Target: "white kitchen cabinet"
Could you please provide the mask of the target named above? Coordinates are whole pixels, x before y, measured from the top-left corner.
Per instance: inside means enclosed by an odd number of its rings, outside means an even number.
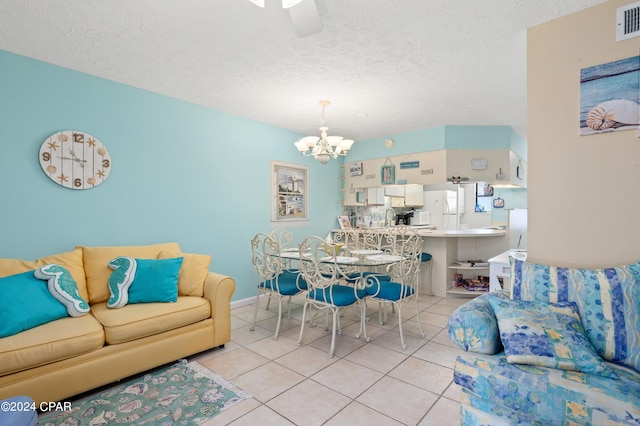
[[[419,184],[409,184],[390,187],[385,187],[385,195],[391,197],[391,203],[392,207],[418,207],[422,208],[424,205],[424,194],[423,185]]]
[[[415,184],[411,184],[409,185],[405,185],[405,206],[410,207],[418,207],[422,208],[424,205],[424,189],[423,185]]]
[[[396,185],[398,186],[387,186],[383,188],[384,190],[384,194],[389,197],[392,197],[403,198],[405,194],[404,191],[404,187],[400,185]]]
[[[381,187],[375,188],[366,188],[367,194],[367,205],[372,206],[385,206],[385,189]]]

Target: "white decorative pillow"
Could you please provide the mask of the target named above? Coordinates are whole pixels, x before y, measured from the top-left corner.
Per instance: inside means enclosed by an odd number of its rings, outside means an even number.
[[[69,315],[73,317],[78,317],[87,314],[90,310],[88,303],[80,296],[77,284],[71,275],[69,270],[57,264],[48,264],[39,268],[34,271],[34,276],[39,279],[46,280],[49,291],[53,297],[65,306]]]
[[[120,308],[124,306],[128,303],[128,298],[129,288],[133,282],[136,274],[137,264],[135,259],[127,256],[121,256],[111,260],[108,264],[110,268],[114,270],[109,277],[108,284],[110,296],[107,302],[107,308]]]

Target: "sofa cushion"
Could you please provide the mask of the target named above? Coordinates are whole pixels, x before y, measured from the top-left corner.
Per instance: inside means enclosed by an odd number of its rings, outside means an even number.
[[[7,337],[38,326],[67,316],[67,311],[64,305],[55,299],[49,291],[45,282],[35,277],[33,271],[23,272],[23,273],[0,278],[0,338]]]
[[[502,351],[503,347],[499,335],[498,323],[488,298],[491,294],[486,294],[473,299],[457,308],[449,318],[447,328],[449,336],[452,342],[463,350],[486,354],[494,354]]]
[[[531,300],[546,302],[559,302],[570,301],[576,303],[586,335],[598,354],[604,359],[632,367],[640,372],[640,304],[636,301],[640,300],[640,262],[619,267],[595,269],[583,268],[571,268],[541,265],[518,260],[511,258],[512,295],[514,299]]]
[[[517,300],[499,297],[488,297],[496,316],[507,361],[511,363],[525,364],[597,374],[617,378],[596,353],[584,333],[575,304],[571,302],[561,302],[557,304],[549,304]]]
[[[104,344],[104,333],[101,325],[91,314],[80,317],[66,317],[25,331],[15,335],[3,338],[0,347],[0,375],[4,375],[72,357],[101,348]],[[56,301],[64,311],[64,307]]]
[[[88,294],[90,305],[107,301],[110,295],[108,281],[112,271],[108,265],[111,260],[120,256],[127,256],[135,258],[147,258],[155,259],[161,251],[181,252],[178,243],[172,242],[159,244],[140,246],[108,246],[82,247]]]
[[[640,377],[630,369],[607,363],[620,379],[614,380],[600,375],[548,368],[508,363],[504,354],[490,355],[463,353],[457,357],[454,373],[454,381],[464,389],[461,411],[461,424],[480,424],[487,425],[510,424],[548,425],[633,425],[640,419]]]
[[[184,258],[179,274],[178,285],[178,294],[181,296],[193,296],[202,297],[204,284],[206,278],[209,271],[209,267],[212,259],[210,255],[186,253],[162,251],[158,254],[158,259],[163,259],[180,257]]]
[[[39,279],[46,280],[48,289],[51,295],[66,307],[68,315],[74,317],[81,316],[87,314],[90,309],[88,303],[79,295],[77,283],[75,282],[68,269],[56,264],[49,264],[39,268],[34,271],[34,276]]]
[[[133,282],[129,288],[128,295],[128,303],[173,302],[177,301],[178,293],[178,276],[183,260],[182,256],[177,258],[159,259],[136,259],[136,270]]]
[[[83,261],[83,251],[80,246],[75,249],[67,252],[47,256],[33,261],[29,261],[18,259],[0,258],[0,277],[17,274],[22,272],[31,271],[47,264],[58,264],[68,269],[76,282],[78,286],[78,290],[83,299],[89,300],[85,275],[85,271]]]
[[[106,341],[109,344],[117,344],[156,334],[187,325],[209,318],[211,314],[210,302],[205,298],[184,296],[178,298],[177,303],[151,303],[129,304],[119,309],[111,309],[106,306],[106,302],[92,305],[92,312],[104,328]]]

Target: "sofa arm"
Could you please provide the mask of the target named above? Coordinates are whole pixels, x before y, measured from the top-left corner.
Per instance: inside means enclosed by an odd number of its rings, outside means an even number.
[[[207,276],[204,285],[204,297],[209,300],[211,307],[211,314],[214,321],[214,340],[217,345],[222,345],[230,341],[231,337],[231,313],[230,301],[235,289],[235,280],[231,277],[210,271]]]
[[[466,351],[492,355],[501,352],[503,348],[500,338],[497,320],[488,298],[491,297],[506,297],[494,293],[490,293],[476,298],[458,307],[449,318],[448,325],[448,333],[451,340],[455,345]]]

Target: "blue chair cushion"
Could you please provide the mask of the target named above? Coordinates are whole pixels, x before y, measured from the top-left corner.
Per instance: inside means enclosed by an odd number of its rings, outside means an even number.
[[[270,280],[261,282],[259,287],[267,288],[275,292],[279,290],[279,293],[285,296],[292,296],[298,294],[302,290],[307,290],[307,283],[301,276],[299,280],[297,274],[283,273],[278,276],[277,285],[276,289],[276,280]]]
[[[335,284],[330,287],[313,290],[309,293],[309,297],[318,301],[330,304],[334,304],[336,306],[349,306],[364,298],[366,294],[364,290],[354,290],[355,287]]]
[[[391,281],[391,277],[388,275],[382,275],[375,272],[355,272],[347,275],[346,280],[348,282],[353,283],[357,281],[361,276],[365,276],[366,277],[371,275],[375,275],[379,281]]]
[[[400,283],[392,282],[380,282],[379,289],[381,290],[378,293],[378,286],[377,284],[365,287],[366,294],[370,296],[375,296],[376,299],[383,299],[391,301],[396,301],[414,294],[414,289],[410,287],[404,286]]]
[[[421,258],[421,262],[427,262],[431,260],[432,259],[432,255],[428,253],[421,253],[420,258]]]

